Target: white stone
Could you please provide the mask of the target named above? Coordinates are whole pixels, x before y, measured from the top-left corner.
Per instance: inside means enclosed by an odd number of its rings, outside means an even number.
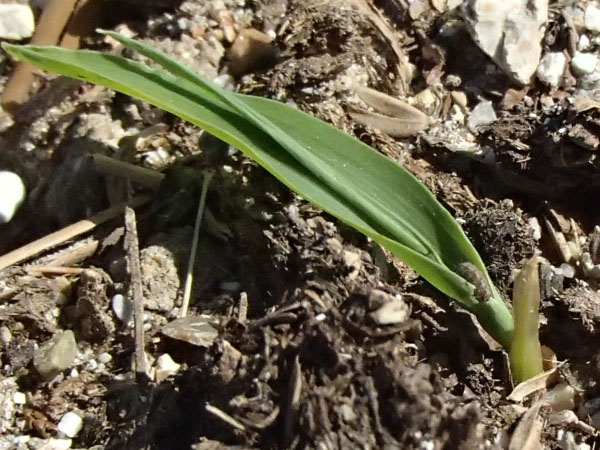
[[[127,325],[133,321],[133,317],[134,311],[132,302],[126,297],[121,294],[116,294],[112,299],[112,307],[113,311],[118,319],[123,323]]]
[[[370,314],[370,317],[379,325],[392,325],[404,323],[408,318],[410,314],[410,307],[405,302],[400,299],[394,299],[396,300],[385,303],[379,308]]]
[[[97,358],[100,363],[105,364],[109,363],[112,359],[112,357],[109,353],[105,352],[99,354]]]
[[[530,83],[540,60],[542,49],[541,44],[548,15],[548,0],[467,0],[462,5],[461,12],[471,36],[481,49],[492,58],[501,69],[515,82],[522,85],[526,85]]]
[[[35,28],[34,16],[32,10],[28,5],[16,4],[0,4],[0,38],[12,40],[20,40],[31,37]]]
[[[593,32],[600,32],[600,9],[596,6],[590,3],[585,10],[584,18],[585,28]]]
[[[588,49],[590,46],[590,40],[588,36],[584,34],[581,34],[579,38],[577,45],[577,49],[580,51],[584,51]]]
[[[169,354],[163,354],[158,357],[156,362],[155,373],[155,379],[157,383],[159,383],[168,378],[168,377],[177,373],[181,366],[173,360]]]
[[[20,392],[18,391],[13,394],[13,401],[15,404],[22,405],[26,404],[27,401],[26,396],[23,392]]]
[[[83,419],[77,413],[73,412],[68,412],[62,417],[57,426],[59,432],[63,433],[66,437],[72,438],[76,436],[83,427]]]
[[[575,74],[581,76],[590,74],[594,72],[596,68],[598,61],[597,55],[590,53],[576,52],[574,56],[571,61],[571,66]]]
[[[565,71],[567,62],[566,58],[562,52],[555,52],[551,53],[548,53],[544,55],[537,69],[537,77],[543,82],[555,88],[559,86]]]
[[[26,195],[25,185],[18,175],[9,171],[0,171],[0,224],[7,223],[11,220],[21,204],[24,200]]]
[[[488,125],[496,121],[497,117],[492,105],[491,101],[481,101],[472,111],[468,119],[468,126],[471,131],[475,132],[478,127]]]

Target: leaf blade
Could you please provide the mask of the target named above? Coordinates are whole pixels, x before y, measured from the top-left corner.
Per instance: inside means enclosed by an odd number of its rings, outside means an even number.
[[[437,288],[483,318],[501,314],[499,329],[491,333],[505,345],[513,321],[507,308],[496,302],[488,307],[475,302],[472,297],[472,286],[454,272],[455,266],[468,260],[487,273],[481,260],[460,227],[425,187],[403,168],[359,141],[313,117],[271,100],[231,93],[220,89],[163,55],[162,63],[175,74],[153,69],[118,56],[86,51],[75,51],[45,47],[18,47],[6,45],[6,49],[15,56],[33,63],[47,70],[102,85],[149,102],[199,126],[223,140],[241,149],[289,187],[303,197],[367,235],[406,262]]]

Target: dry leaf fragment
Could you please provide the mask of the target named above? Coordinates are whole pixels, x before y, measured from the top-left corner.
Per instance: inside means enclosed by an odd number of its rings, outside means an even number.
[[[548,380],[557,370],[558,366],[550,370],[543,372],[538,375],[518,384],[507,398],[509,400],[515,402],[522,402],[526,397],[535,392],[546,388]]]
[[[397,117],[410,116],[419,117],[423,120],[429,121],[429,117],[416,108],[403,101],[391,96],[370,88],[355,85],[354,90],[361,100],[374,109],[379,112],[390,116]]]
[[[355,87],[355,91],[361,100],[378,112],[362,112],[354,111],[350,112],[351,117],[355,120],[364,125],[369,126],[384,132],[394,137],[406,137],[413,136],[427,128],[431,123],[431,118],[418,109],[398,99],[370,88],[362,87]]]
[[[175,339],[187,342],[193,345],[204,347],[210,347],[218,335],[218,331],[209,323],[208,319],[202,317],[186,316],[172,321],[165,325],[161,330],[162,334]]]
[[[350,115],[353,119],[362,124],[379,130],[393,137],[408,137],[413,136],[426,129],[429,123],[425,123],[417,119],[409,119],[395,118],[376,113],[366,112],[350,112]]]

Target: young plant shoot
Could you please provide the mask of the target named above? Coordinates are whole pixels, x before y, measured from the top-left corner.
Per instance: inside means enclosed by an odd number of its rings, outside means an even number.
[[[90,51],[72,51],[54,47],[4,45],[5,49],[16,58],[33,64],[48,71],[101,85],[148,102],[192,123],[241,150],[299,195],[366,235],[405,262],[436,288],[476,315],[482,326],[508,350],[513,342],[513,318],[510,310],[493,284],[480,257],[459,225],[426,187],[404,168],[363,143],[328,124],[282,103],[263,98],[234,93],[221,88],[149,46],[115,33],[103,32],[165,68],[153,69],[141,63],[116,55]],[[477,276],[470,279],[465,267]]]
[[[539,256],[534,256],[526,262],[514,281],[513,292],[513,305],[515,328],[512,342],[510,347],[509,354],[513,379],[517,384],[543,372],[543,366],[542,351],[538,336],[539,322],[539,310],[541,299],[539,276]]]

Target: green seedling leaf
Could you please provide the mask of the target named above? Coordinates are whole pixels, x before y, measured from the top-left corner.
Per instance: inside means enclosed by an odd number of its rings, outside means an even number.
[[[482,261],[460,227],[423,184],[402,167],[356,139],[331,126],[296,109],[272,100],[234,93],[220,88],[153,48],[115,33],[104,32],[167,69],[152,69],[145,65],[119,56],[90,51],[73,51],[52,47],[2,45],[17,59],[29,62],[45,70],[101,85],[148,102],[203,128],[208,132],[243,151],[290,188],[309,201],[368,236],[408,264],[433,285],[476,315],[482,325],[495,339],[508,348],[511,342],[513,325],[511,313],[492,284]],[[481,271],[492,287],[495,296],[486,301],[479,301],[473,296],[474,286],[457,273],[458,265],[468,261]]]

